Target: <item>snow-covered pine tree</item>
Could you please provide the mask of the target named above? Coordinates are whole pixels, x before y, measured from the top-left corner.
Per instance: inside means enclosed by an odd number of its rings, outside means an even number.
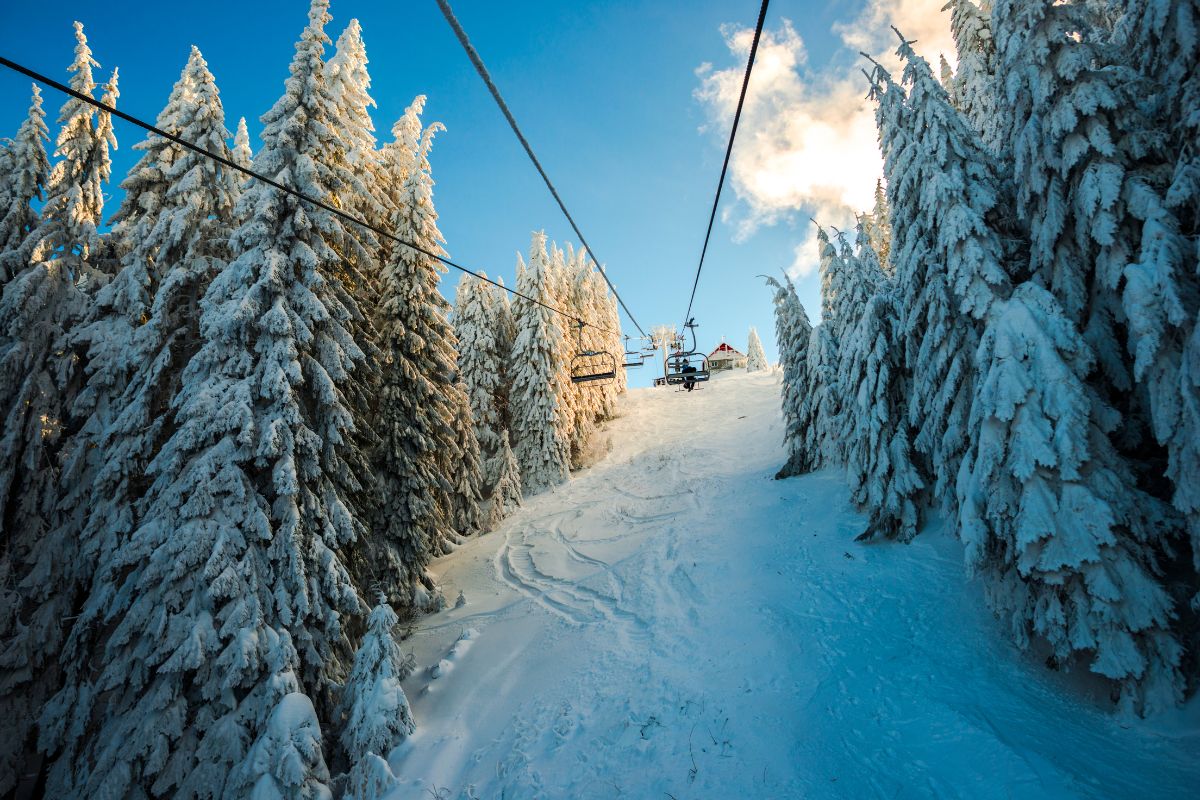
[[[516,336],[516,327],[508,291],[501,276],[496,276],[497,288],[487,284],[480,286],[480,290],[490,294],[491,299],[488,305],[490,325],[494,333],[497,351],[500,355],[499,364],[500,377],[495,396],[495,403],[502,427],[506,431],[512,431],[512,419],[509,399],[512,383],[512,365],[511,356]]]
[[[325,150],[325,162],[337,166],[339,184],[333,187],[335,206],[386,230],[391,222],[384,219],[378,186],[387,176],[381,177],[369,109],[374,103],[368,92],[370,81],[359,21],[352,19],[338,39],[334,53],[323,66],[323,75],[330,101],[319,106],[321,117],[337,136]],[[366,357],[346,387],[346,402],[353,413],[355,453],[369,453],[378,445],[375,426],[383,360],[373,317],[380,300],[380,244],[374,232],[361,224],[343,223],[340,238],[328,240],[340,259],[328,269],[344,307],[352,314],[345,325]],[[343,483],[355,517],[366,519],[375,509],[373,473],[367,462],[353,463],[353,474],[343,476]]]
[[[949,500],[946,488],[952,485],[968,442],[966,424],[972,394],[972,357],[978,341],[977,324],[961,313],[949,272],[937,249],[938,222],[922,200],[927,183],[943,179],[938,150],[924,145],[926,126],[945,126],[942,110],[957,114],[947,102],[941,106],[926,102],[921,95],[935,91],[947,97],[936,81],[919,81],[910,61],[904,75],[914,94],[912,105],[885,69],[875,66],[872,96],[878,100],[877,114],[893,235],[891,257],[895,271],[905,340],[905,370],[909,377],[909,420],[914,448],[923,455],[922,474],[929,477],[934,499]]]
[[[418,582],[426,579],[425,568],[430,558],[449,549],[454,538],[448,517],[451,488],[443,465],[453,453],[453,410],[444,391],[456,377],[454,340],[445,317],[446,303],[437,288],[442,268],[437,261],[407,246],[395,245],[383,271],[382,301],[377,322],[385,359],[378,425],[381,441],[376,457],[380,493],[370,545],[375,583],[388,589],[390,601],[406,608],[414,605]],[[399,237],[440,254],[442,238],[437,230],[431,192],[432,181],[426,169],[409,168],[393,223]],[[421,147],[421,127],[396,124],[397,145],[407,147],[414,162]],[[430,134],[441,128],[438,122],[430,126]]]
[[[862,371],[868,355],[855,350],[874,347],[874,340],[884,328],[890,331],[897,329],[900,320],[883,319],[889,311],[896,309],[894,296],[881,301],[885,305],[873,310],[876,316],[873,329],[865,334],[860,329],[859,322],[878,292],[895,290],[880,268],[877,257],[871,247],[860,218],[857,231],[857,249],[852,254],[843,235],[842,239],[841,268],[847,274],[839,280],[841,292],[835,304],[836,313],[845,326],[839,338],[838,386],[843,398],[834,436],[844,444],[848,467],[851,448],[855,447],[854,437],[860,433],[859,383],[870,378]],[[907,387],[897,382],[894,394],[906,397]],[[905,377],[903,369],[897,369],[894,378],[902,382]]]
[[[907,59],[913,132],[920,131],[931,151],[944,154],[941,174],[919,179],[923,198],[934,213],[940,254],[964,310],[987,321],[974,366],[978,371],[967,429],[975,434],[958,473],[959,524],[972,568],[984,574],[993,606],[1008,617],[1017,640],[1024,644],[1033,634],[1047,641],[1060,664],[1085,659],[1092,670],[1119,683],[1126,708],[1154,709],[1169,705],[1179,698],[1179,645],[1170,631],[1171,601],[1157,582],[1159,539],[1170,524],[1167,506],[1141,491],[1124,458],[1113,449],[1108,438],[1119,419],[1087,383],[1094,355],[1054,297],[1029,281],[1010,292],[1008,271],[1019,277],[1021,269],[1003,268],[1005,221],[997,218],[998,199],[989,160],[971,146],[971,137],[952,112],[926,64],[904,45],[900,54]]]
[[[553,298],[545,274],[549,265],[545,233],[533,233],[528,268],[518,255],[518,291],[538,302],[532,302],[518,295],[513,305],[513,314],[517,329],[510,364],[511,373],[510,406],[513,436],[516,440],[514,453],[521,468],[523,492],[533,494],[566,481],[569,476],[569,442],[565,417],[569,410],[562,407],[559,398],[563,393],[558,385],[562,372],[559,353],[561,330],[555,313],[548,308]]]
[[[370,79],[367,69],[368,62],[360,23],[352,18],[337,40],[335,53],[325,65],[326,78],[336,102],[338,133],[343,145],[346,164],[351,178],[338,193],[339,206],[355,216],[386,229],[391,220],[386,218],[386,205],[381,198],[380,182],[390,179],[403,180],[403,176],[389,176],[382,173],[375,146],[374,126],[368,109],[376,105],[369,93]],[[347,264],[343,278],[362,307],[372,308],[378,303],[379,283],[377,255],[381,246],[375,234],[364,226],[352,225],[346,228],[355,241],[343,249]],[[356,325],[365,352],[373,351],[376,334],[368,318]]]
[[[280,698],[271,712],[264,729],[251,747],[246,761],[235,770],[230,796],[252,797],[256,800],[325,800],[332,796],[328,787],[329,775],[322,752],[322,729],[311,699],[300,691],[293,691]]]
[[[807,450],[805,430],[812,420],[806,415],[812,407],[804,403],[808,384],[807,359],[812,327],[796,293],[791,279],[785,274],[782,283],[767,275],[766,282],[775,289],[773,300],[775,308],[776,338],[783,370],[781,392],[781,404],[785,427],[785,445],[788,451],[788,460],[776,475],[777,479],[806,473],[815,468],[819,460],[817,453]]]
[[[496,399],[502,374],[500,364],[503,359],[497,341],[497,332],[492,322],[492,313],[489,305],[493,294],[485,289],[490,286],[474,276],[463,273],[456,291],[453,321],[458,342],[458,370],[466,389],[472,412],[476,437],[482,456],[490,461],[498,451],[503,428],[496,405]],[[498,476],[485,469],[485,494],[489,496]]]
[[[1156,261],[1179,268],[1182,262],[1200,263],[1200,149],[1195,144],[1200,138],[1200,72],[1200,3],[1196,0],[1136,2],[1117,2],[1124,12],[1116,41],[1144,78],[1140,87],[1154,99],[1143,106],[1152,112],[1154,127],[1165,138],[1166,166],[1171,174],[1164,198],[1179,222],[1178,233],[1193,244],[1178,256],[1169,249],[1180,243],[1174,231],[1162,231],[1159,224],[1145,223],[1137,261],[1125,270],[1128,284],[1144,284],[1141,291],[1126,294],[1142,298],[1145,308],[1131,308],[1127,299],[1126,312],[1131,318],[1153,322],[1161,319],[1162,304],[1156,297],[1156,280],[1144,281],[1163,272],[1153,266]],[[1181,285],[1178,298],[1192,321],[1181,326],[1186,337],[1180,347],[1179,330],[1157,331],[1170,337],[1163,350],[1181,349],[1178,381],[1182,400],[1173,426],[1166,397],[1156,396],[1154,428],[1158,440],[1169,444],[1168,474],[1175,488],[1173,503],[1188,519],[1194,570],[1200,571],[1200,434],[1200,345],[1200,314],[1196,313],[1197,293],[1195,272],[1184,267],[1172,275]],[[1154,324],[1142,333],[1150,334],[1148,346],[1136,349],[1135,377],[1142,379],[1148,360],[1146,356],[1154,351]],[[1200,604],[1200,593],[1192,601]]]
[[[342,719],[340,742],[352,765],[348,778],[351,794],[358,800],[383,800],[376,785],[381,775],[376,758],[386,759],[390,751],[417,728],[401,683],[412,671],[414,663],[404,656],[392,633],[399,618],[381,596],[368,618],[366,632],[356,653],[354,663],[342,693]]]
[[[453,413],[452,419],[454,449],[444,461],[444,470],[451,487],[449,498],[451,504],[448,515],[452,529],[460,536],[469,536],[485,530],[482,512],[482,502],[484,487],[483,469],[485,464],[476,437],[473,418],[465,385],[457,379],[448,389],[449,402]]]
[[[770,368],[760,339],[755,328],[751,326],[748,333],[747,372],[765,371]]]
[[[943,88],[954,103],[957,104],[955,77],[953,70],[943,54],[939,56],[940,62],[940,82]]]
[[[489,500],[487,515],[487,530],[493,530],[499,522],[522,504],[523,500],[522,493],[520,468],[509,443],[508,430],[502,430],[500,437],[500,446],[488,467],[489,473],[496,476]]]
[[[846,273],[840,269],[840,256],[824,229],[818,226],[819,272],[821,283],[822,322],[811,330],[806,359],[806,385],[802,393],[800,417],[804,422],[801,429],[804,439],[802,450],[814,458],[811,469],[828,462],[839,463],[844,460],[844,443],[837,439],[836,433],[842,397],[837,385],[837,373],[839,356],[838,323],[836,316],[840,277]]]
[[[82,425],[66,448],[59,505],[62,517],[42,548],[55,559],[53,588],[42,601],[48,603],[75,586],[90,590],[65,648],[68,693],[73,695],[88,678],[86,668],[94,640],[114,612],[120,575],[114,561],[138,524],[146,480],[145,469],[174,430],[169,408],[180,387],[181,375],[199,340],[199,303],[214,275],[228,261],[228,244],[240,175],[216,162],[154,135],[134,147],[144,153],[122,184],[126,197],[113,219],[113,237],[121,242],[121,271],[99,292],[86,320],[72,332],[71,339],[87,357],[87,384],[73,408]],[[200,52],[195,47],[156,122],[157,127],[226,157],[224,114],[215,82]]]
[[[230,152],[231,161],[244,168],[251,169],[253,160],[253,153],[245,117],[240,117],[237,126],[233,146]],[[244,181],[244,176],[239,175],[239,181]]]
[[[1173,604],[1157,579],[1156,541],[1169,523],[1166,505],[1136,488],[1136,480],[1109,442],[1108,433],[1117,420],[1085,383],[1094,356],[1050,292],[1028,281],[1017,287],[1010,298],[992,302],[977,356],[979,374],[969,421],[978,438],[964,460],[958,483],[959,529],[969,566],[985,578],[990,605],[1007,618],[1016,641],[1023,646],[1035,635],[1050,645],[1054,661],[1065,666],[1079,661],[1119,685],[1122,708],[1149,711],[1167,708],[1182,699],[1181,648],[1170,630]]]
[[[953,80],[953,91],[947,91],[953,103],[978,135],[984,148],[994,156],[999,156],[1008,145],[1004,137],[1003,119],[1005,114],[1000,105],[1000,98],[1003,88],[996,80],[996,52],[990,26],[989,14],[972,0],[948,0],[942,10],[951,10],[951,27],[958,55],[957,70]]]
[[[41,223],[29,231],[10,267],[20,270],[4,287],[0,303],[0,515],[1,573],[21,590],[0,597],[10,607],[0,608],[0,623],[6,636],[0,656],[0,715],[5,720],[6,735],[0,738],[0,793],[11,788],[39,708],[59,683],[58,657],[64,634],[63,617],[69,616],[75,593],[58,585],[57,554],[38,547],[57,524],[60,450],[75,424],[68,415],[82,381],[82,361],[70,347],[69,332],[86,313],[92,295],[109,277],[95,261],[102,244],[97,229],[101,221],[104,184],[110,176],[109,150],[116,145],[109,116],[81,100],[69,98],[60,112],[55,164],[47,180]],[[75,24],[76,45],[70,84],[75,91],[91,96],[96,88],[91,69],[96,65],[79,22]],[[101,98],[111,106],[117,99],[115,71]],[[56,604],[41,602],[52,595]]]
[[[1177,213],[1167,205],[1166,196],[1177,161],[1144,109],[1145,81],[1127,65],[1131,55],[1107,34],[1108,18],[1080,1],[1044,6],[1000,0],[993,14],[1000,64],[1014,118],[1018,210],[1029,223],[1033,245],[1029,263],[1035,280],[1050,289],[1081,328],[1101,367],[1090,383],[1123,413],[1121,426],[1114,434],[1123,454],[1146,463],[1141,469],[1151,481],[1158,476],[1157,455],[1144,426],[1166,450],[1175,504],[1187,517],[1194,544],[1200,545],[1200,387],[1195,360],[1200,354],[1195,328],[1200,303],[1193,247],[1185,239]]]
[[[431,287],[437,295],[438,267],[412,248],[396,245],[383,269],[383,294],[377,321],[385,362],[379,401],[379,447],[376,457],[379,499],[370,546],[377,581],[389,590],[389,600],[405,608],[413,607],[416,584],[425,578],[425,567],[436,552],[442,552],[449,535],[444,500],[450,488],[442,472],[437,446],[448,444],[450,409],[446,408],[439,386],[450,382],[456,371],[445,348],[425,348],[425,338],[408,325],[420,326],[427,314],[439,315],[438,299],[427,295]],[[408,211],[401,204],[393,223],[411,228],[421,223],[420,206]],[[406,241],[415,230],[401,233]]]
[[[861,224],[867,240],[876,256],[885,275],[890,277],[895,273],[890,263],[891,229],[888,210],[886,194],[881,180],[877,180],[875,191],[875,199],[872,213],[861,215]]]
[[[558,375],[553,384],[556,388],[558,404],[562,410],[563,435],[569,444],[571,467],[577,468],[581,465],[579,459],[593,428],[586,407],[588,398],[584,393],[596,388],[571,382],[572,361],[578,351],[587,347],[585,337],[590,335],[586,326],[582,328],[573,319],[581,316],[574,290],[574,271],[579,265],[572,259],[569,265],[565,253],[552,241],[549,246],[549,261],[542,275],[547,285],[549,304],[570,314],[573,320],[560,319],[556,342]]]
[[[913,461],[905,408],[907,385],[900,311],[896,303],[896,287],[879,279],[877,292],[868,300],[855,328],[845,336],[842,343],[839,382],[844,395],[843,437],[846,443],[846,464],[852,500],[866,510],[869,517],[868,526],[859,538],[886,537],[908,542],[917,534],[920,518],[923,482]]]
[[[144,516],[115,566],[123,573],[97,665],[94,722],[83,751],[68,765],[80,771],[64,782],[68,794],[121,797],[139,793],[215,796],[240,794],[269,774],[289,788],[313,786],[326,780],[318,728],[311,712],[292,714],[297,690],[309,695],[329,718],[351,654],[342,621],[363,611],[342,556],[362,531],[341,488],[354,433],[344,391],[364,355],[345,326],[350,317],[329,274],[338,256],[328,243],[346,236],[335,216],[253,180],[237,204],[244,221],[231,237],[232,262],[215,277],[201,303],[201,349],[190,359],[173,405],[177,429],[150,465]],[[323,109],[332,106],[321,63],[328,17],[326,0],[314,0],[280,100],[267,113],[255,170],[309,195],[328,200],[341,181],[341,162],[322,160],[337,147]],[[276,760],[299,726],[308,731],[301,757]],[[74,707],[66,697],[43,718],[64,721]]]
[[[30,203],[42,199],[50,170],[45,144],[49,137],[42,102],[40,89],[35,83],[32,87],[32,98],[27,117],[20,127],[15,138],[4,150],[6,163],[4,173],[3,204],[0,208],[0,292],[29,262],[28,253],[23,252],[22,245],[32,239],[31,234],[39,222],[39,214]]]

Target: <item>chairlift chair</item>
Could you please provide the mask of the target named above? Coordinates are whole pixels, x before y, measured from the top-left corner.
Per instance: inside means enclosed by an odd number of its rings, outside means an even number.
[[[625,335],[625,346],[623,367],[626,368],[640,367],[644,365],[644,354],[642,350],[635,348],[630,350],[630,336]]]
[[[696,383],[708,381],[710,377],[709,365],[707,356],[697,350],[694,330],[697,325],[690,319],[684,326],[692,331],[692,350],[684,351],[681,346],[667,356],[667,370],[665,378],[667,385],[692,385]]]
[[[613,381],[616,377],[616,364],[615,359],[611,353],[603,351],[586,350],[582,344],[582,332],[584,323],[580,320],[577,324],[577,351],[572,358],[570,366],[571,374],[571,382],[576,383],[597,383],[602,385]]]
[[[704,354],[696,352],[678,352],[668,355],[666,381],[667,385],[677,385],[689,382],[701,382],[708,381],[710,377],[708,359]]]

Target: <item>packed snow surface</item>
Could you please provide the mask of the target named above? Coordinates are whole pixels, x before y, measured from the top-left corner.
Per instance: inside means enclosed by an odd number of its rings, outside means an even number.
[[[405,683],[419,730],[389,757],[401,798],[854,798],[1193,797],[1200,784],[1200,705],[1145,721],[1124,719],[1109,711],[1104,688],[1080,675],[1051,672],[1034,653],[1017,652],[986,608],[981,590],[963,571],[961,544],[935,521],[911,545],[854,543],[865,522],[850,506],[840,470],[829,470],[780,482],[771,478],[784,459],[777,372],[722,375],[691,394],[664,388],[631,390],[614,424],[612,454],[565,485],[531,498],[496,530],[433,564],[448,599],[463,594],[467,602],[425,619],[406,643],[421,665]]]

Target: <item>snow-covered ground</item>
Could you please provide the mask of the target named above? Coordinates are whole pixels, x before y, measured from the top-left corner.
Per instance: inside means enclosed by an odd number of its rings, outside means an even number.
[[[1105,710],[1087,676],[1055,674],[1011,646],[985,608],[980,588],[965,576],[959,543],[935,522],[910,545],[854,543],[863,521],[849,506],[840,473],[828,471],[786,481],[770,479],[783,459],[776,374],[723,375],[692,394],[663,389],[632,390],[611,430],[614,446],[608,458],[557,489],[533,498],[501,527],[434,564],[452,608],[426,619],[407,642],[421,666],[405,684],[420,729],[390,758],[404,798],[844,798],[1196,797],[1200,787],[1200,704],[1148,722],[1123,720]],[[460,589],[467,603],[452,607]]]

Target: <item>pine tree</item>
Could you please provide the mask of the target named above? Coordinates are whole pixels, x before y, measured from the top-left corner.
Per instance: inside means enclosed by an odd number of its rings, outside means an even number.
[[[940,82],[943,88],[947,93],[951,100],[957,107],[958,101],[956,94],[955,75],[949,63],[943,54],[939,56],[940,62]]]
[[[486,529],[493,530],[501,521],[523,503],[520,469],[509,443],[508,430],[501,431],[499,450],[489,464],[488,472],[496,476],[489,500]]]
[[[381,800],[397,783],[385,760],[389,752],[417,728],[401,683],[413,670],[415,663],[410,656],[404,658],[392,632],[399,619],[389,605],[381,599],[368,617],[367,630],[356,653],[353,667],[343,690],[342,711],[344,719],[340,736],[341,744],[352,765],[346,779],[346,796],[358,800]]]
[[[1019,644],[1037,636],[1048,643],[1058,664],[1087,659],[1092,670],[1117,682],[1126,708],[1154,709],[1179,699],[1179,645],[1170,631],[1171,601],[1156,580],[1162,532],[1172,526],[1167,506],[1141,490],[1124,457],[1109,442],[1119,418],[1089,383],[1095,355],[1055,297],[1031,281],[1010,289],[1010,280],[1024,277],[1022,266],[1005,268],[1007,221],[996,212],[1003,205],[991,164],[953,110],[925,63],[903,43],[899,53],[908,61],[904,78],[913,87],[905,108],[879,114],[886,161],[898,156],[916,170],[889,174],[889,182],[920,188],[924,219],[911,204],[902,222],[910,230],[921,227],[937,229],[934,258],[944,259],[948,280],[964,312],[956,322],[964,329],[975,315],[985,324],[972,371],[976,374],[966,429],[973,434],[957,477],[958,519],[970,566],[984,575],[992,607],[1007,617]],[[941,161],[937,169],[922,167],[913,149],[888,149],[918,136]],[[883,104],[896,89],[878,68],[875,75],[886,85]]]
[[[39,86],[34,84],[27,118],[18,131],[14,140],[3,150],[7,163],[4,169],[3,205],[0,205],[0,292],[28,263],[28,253],[22,251],[22,245],[31,239],[31,234],[39,222],[39,213],[30,205],[33,201],[42,199],[50,169],[44,143],[49,139]]]
[[[473,416],[476,436],[481,452],[486,458],[492,458],[498,452],[500,434],[503,430],[496,403],[502,372],[500,368],[502,353],[497,343],[497,332],[492,322],[490,304],[493,295],[484,288],[489,285],[465,272],[457,286],[453,321],[458,342],[458,369],[465,385]],[[488,473],[485,478],[488,491],[495,485],[496,475]]]
[[[808,346],[806,377],[807,383],[803,394],[801,418],[807,421],[803,428],[805,440],[804,450],[815,455],[812,469],[825,463],[839,463],[844,460],[844,444],[836,436],[842,397],[837,381],[840,322],[837,317],[841,278],[847,273],[841,267],[839,253],[830,241],[824,229],[818,226],[819,272],[821,283],[821,323],[812,329]]]
[[[862,216],[860,222],[868,242],[874,252],[885,275],[890,277],[895,273],[890,262],[891,228],[886,195],[882,182],[877,180],[875,191],[875,200],[872,212]]]
[[[110,174],[109,150],[116,145],[108,115],[73,97],[62,108],[55,155],[60,158],[47,179],[41,223],[30,230],[9,266],[20,271],[4,286],[0,306],[0,524],[0,540],[3,544],[0,572],[20,590],[0,597],[0,633],[6,636],[0,656],[0,713],[6,721],[6,735],[0,738],[0,792],[7,792],[14,784],[22,749],[30,746],[29,733],[45,699],[59,687],[58,657],[63,638],[63,618],[69,616],[76,597],[69,587],[58,587],[59,576],[70,571],[70,552],[58,553],[42,541],[56,528],[59,478],[59,454],[75,423],[68,415],[81,385],[82,365],[69,340],[71,330],[86,312],[93,292],[109,277],[96,262],[102,243],[97,229],[102,217],[103,187]],[[70,85],[77,93],[91,96],[96,88],[90,71],[95,65],[79,22],[75,24],[76,45]],[[101,99],[112,106],[117,99],[115,71]],[[26,145],[37,148],[38,125],[33,122]]]
[[[977,359],[980,371],[969,423],[979,436],[964,462],[958,484],[960,533],[971,569],[984,575],[990,604],[1008,620],[1015,639],[1023,646],[1035,635],[1048,643],[1058,664],[1084,659],[1091,670],[1118,683],[1123,708],[1157,711],[1182,699],[1181,648],[1169,629],[1173,614],[1169,597],[1158,582],[1154,542],[1168,523],[1165,505],[1140,491],[1107,439],[1115,419],[1084,382],[1093,365],[1090,350],[1053,297],[1036,284],[1024,283],[1007,299],[992,303]]]
[[[492,298],[489,304],[489,323],[494,333],[497,351],[500,355],[499,362],[500,377],[495,394],[495,404],[502,428],[512,432],[512,418],[509,397],[513,381],[511,356],[516,337],[516,325],[507,291],[502,277],[497,276],[495,289],[486,283],[479,288]]]
[[[263,731],[251,747],[247,759],[234,773],[234,795],[264,800],[323,800],[331,796],[328,786],[329,774],[323,758],[321,727],[310,697],[300,692],[292,692],[283,696],[274,707]]]
[[[478,477],[478,464],[456,463],[456,457],[470,458],[458,440],[466,394],[457,388],[456,339],[446,316],[449,306],[437,290],[443,266],[435,259],[412,248],[397,245],[383,271],[383,298],[377,323],[386,360],[379,409],[380,447],[377,454],[380,506],[376,511],[371,561],[377,565],[376,581],[391,591],[390,600],[408,608],[413,605],[418,582],[426,579],[425,568],[430,558],[449,551],[459,538],[454,530],[456,509],[471,514],[469,499],[457,496],[449,477],[460,469]],[[433,123],[422,132],[418,116],[424,98],[417,98],[394,128],[397,148],[407,149],[409,162],[393,224],[398,236],[433,253],[441,253],[442,236],[437,229],[428,156],[434,134],[443,126]]]
[[[169,407],[179,390],[182,372],[199,339],[199,303],[211,279],[228,259],[228,242],[238,190],[237,175],[216,162],[154,135],[134,147],[144,153],[121,186],[127,194],[114,219],[113,237],[124,243],[121,271],[98,294],[88,317],[72,334],[72,339],[87,356],[87,385],[73,409],[83,422],[66,450],[59,507],[63,517],[44,547],[61,561],[53,589],[46,594],[48,603],[68,585],[91,589],[66,646],[68,694],[78,693],[94,638],[120,608],[116,597],[119,573],[114,563],[140,520],[139,502],[146,488],[146,467],[173,431]],[[226,154],[224,116],[214,79],[195,47],[155,125],[217,154]]]
[[[869,517],[868,527],[859,538],[883,537],[909,541],[917,534],[920,517],[921,491],[924,485],[912,458],[905,408],[907,382],[904,370],[904,352],[900,327],[901,315],[896,303],[894,287],[880,281],[878,291],[868,300],[862,316],[843,342],[839,379],[846,410],[842,436],[847,446],[847,471],[853,501],[866,509]]]
[[[795,291],[794,285],[785,273],[782,282],[768,276],[764,276],[769,286],[774,288],[773,302],[775,307],[776,337],[782,363],[781,409],[784,417],[785,443],[789,455],[788,460],[775,477],[779,479],[806,473],[814,469],[818,460],[817,455],[805,449],[805,429],[809,423],[806,413],[807,362],[808,348],[812,327]]]
[[[947,89],[947,93],[953,103],[980,138],[983,147],[992,155],[999,156],[1007,145],[1002,121],[1005,114],[1001,107],[1000,95],[1002,88],[996,78],[996,53],[990,25],[989,14],[971,0],[949,0],[943,8],[951,10],[951,27],[958,55],[958,68],[953,80],[953,90]]]
[[[342,142],[349,178],[338,193],[338,205],[353,215],[386,229],[391,220],[384,216],[387,210],[381,199],[379,184],[390,179],[404,180],[404,176],[390,176],[383,173],[375,147],[374,127],[368,110],[377,104],[369,93],[370,79],[367,69],[368,62],[360,24],[357,19],[352,19],[337,40],[335,53],[326,64],[326,78],[336,104],[338,135]],[[346,229],[353,238],[342,250],[346,260],[343,279],[360,305],[372,308],[379,300],[379,278],[376,257],[382,247],[373,232],[363,226],[353,225]],[[373,352],[376,335],[368,317],[356,322],[356,335],[365,352]]]
[[[1200,116],[1194,112],[1200,104],[1200,4],[1197,0],[1134,2],[1120,0],[1123,13],[1116,44],[1141,74],[1140,90],[1152,98],[1142,106],[1152,113],[1153,128],[1164,137],[1163,173],[1165,203],[1179,224],[1157,212],[1143,226],[1136,261],[1126,268],[1126,314],[1142,324],[1131,324],[1130,344],[1139,341],[1134,350],[1136,379],[1150,379],[1155,438],[1168,446],[1168,474],[1174,487],[1173,505],[1185,515],[1190,533],[1194,569],[1200,571],[1200,422],[1200,292],[1195,271],[1185,267],[1200,262],[1200,149],[1194,144],[1200,137]],[[1178,411],[1171,408],[1175,390],[1172,369],[1161,369],[1162,362],[1172,363],[1178,352]],[[1132,203],[1134,216],[1144,217],[1160,203],[1156,194],[1139,193],[1150,208],[1139,209]],[[1164,308],[1170,311],[1171,325],[1163,325]],[[1178,286],[1173,292],[1167,278]],[[1200,604],[1200,593],[1192,602]]]
[[[967,444],[966,430],[973,380],[972,357],[978,342],[978,325],[963,317],[954,294],[956,276],[951,275],[937,250],[938,224],[921,199],[928,183],[944,179],[937,149],[924,147],[921,132],[930,131],[936,135],[948,122],[938,111],[956,113],[946,102],[941,106],[926,101],[924,95],[937,91],[941,99],[947,97],[935,80],[923,80],[910,60],[905,67],[905,81],[911,85],[912,101],[882,67],[876,67],[872,95],[878,99],[877,119],[884,160],[893,236],[891,258],[895,270],[905,343],[905,372],[910,376],[908,421],[915,449],[924,456],[921,473],[931,478],[932,496],[945,502]]]
[[[444,461],[444,469],[451,485],[449,518],[453,531],[460,536],[469,536],[485,530],[481,506],[484,487],[483,468],[485,464],[476,437],[474,423],[465,385],[459,380],[449,387],[450,404],[453,411],[452,421],[454,449]]]
[[[521,469],[523,491],[528,494],[542,491],[567,480],[569,476],[569,439],[566,434],[568,427],[564,417],[570,412],[560,403],[562,372],[559,345],[562,336],[555,313],[547,308],[553,299],[546,275],[550,262],[544,233],[533,234],[528,269],[518,257],[518,291],[541,304],[536,304],[518,296],[513,311],[517,329],[511,360],[512,382],[510,400],[513,434],[516,441],[514,452]]]
[[[1146,464],[1140,468],[1151,479],[1159,471],[1154,443],[1165,447],[1175,506],[1186,516],[1195,544],[1200,542],[1200,387],[1195,324],[1200,308],[1200,288],[1179,215],[1166,201],[1177,162],[1146,112],[1146,84],[1126,64],[1131,55],[1108,35],[1108,20],[1080,1],[1036,8],[1003,0],[997,3],[993,17],[1002,74],[1014,114],[1017,208],[1031,227],[1030,267],[1034,280],[1048,288],[1082,329],[1100,367],[1090,384],[1123,415],[1121,426],[1112,433],[1122,455]]]
[[[238,122],[230,157],[233,162],[242,167],[248,169],[252,168],[253,156],[247,125],[244,117],[240,117]],[[244,181],[244,176],[239,175],[239,181]]]
[[[591,435],[591,422],[588,418],[583,392],[592,388],[573,383],[571,379],[575,353],[587,348],[583,337],[589,332],[576,321],[580,315],[573,289],[574,275],[569,270],[564,252],[551,241],[548,253],[549,257],[546,267],[540,274],[545,282],[548,304],[571,315],[572,320],[560,319],[557,328],[559,334],[554,341],[556,356],[554,363],[557,369],[557,375],[552,383],[556,391],[556,400],[562,411],[560,415],[561,435],[568,443],[571,468],[581,467],[580,459],[586,439]],[[573,258],[570,269],[578,267]]]
[[[760,339],[755,328],[752,326],[749,331],[748,355],[746,368],[748,372],[764,371],[770,368]]]
[[[86,740],[87,752],[69,761],[82,772],[65,784],[81,794],[124,796],[134,791],[182,796],[240,794],[266,777],[300,793],[317,787],[327,776],[320,753],[320,733],[307,702],[293,696],[301,690],[329,715],[350,658],[342,620],[362,610],[341,554],[362,532],[343,491],[354,434],[344,392],[363,357],[346,327],[351,317],[332,276],[338,256],[328,240],[342,242],[345,234],[337,218],[262,183],[251,181],[235,212],[245,220],[231,237],[234,260],[215,277],[201,302],[200,349],[189,361],[173,404],[176,429],[149,466],[144,515],[116,564],[123,576],[117,594],[133,604],[114,604],[97,679],[94,734]],[[281,98],[267,114],[255,170],[313,197],[330,198],[343,179],[326,111],[333,103],[322,76],[327,3],[314,0]],[[65,699],[46,718],[63,718],[73,708]],[[283,759],[303,731],[301,752]]]

